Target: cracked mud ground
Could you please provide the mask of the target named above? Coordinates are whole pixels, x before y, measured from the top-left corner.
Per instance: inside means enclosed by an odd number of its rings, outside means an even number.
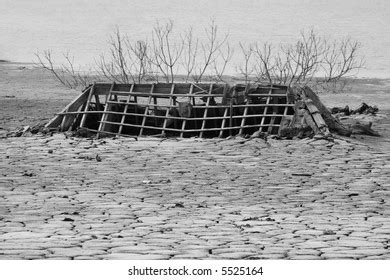
[[[246,140],[195,139],[167,140],[150,138],[137,141],[125,138],[92,140],[67,137],[60,133],[50,137],[40,136],[0,139],[0,259],[257,259],[390,259],[390,186],[389,141],[381,139],[381,145],[368,144],[357,140],[353,143],[338,139],[333,142],[306,140],[284,141],[271,140],[267,143],[260,139]]]

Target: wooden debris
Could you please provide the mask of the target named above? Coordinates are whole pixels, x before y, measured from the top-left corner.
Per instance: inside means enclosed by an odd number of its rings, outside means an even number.
[[[375,115],[378,111],[378,107],[374,106],[370,106],[365,103],[363,103],[356,109],[351,111],[351,114],[370,114]]]
[[[296,101],[294,108],[295,113],[293,117],[286,116],[282,119],[278,134],[281,137],[285,137],[291,139],[294,137],[302,138],[311,136],[317,132],[318,133],[320,132],[311,117],[310,113],[306,109],[305,103],[301,101]]]
[[[325,105],[321,102],[319,98],[309,87],[305,86],[302,90],[303,90],[303,94],[305,99],[310,99],[318,110],[324,120],[330,131],[345,136],[350,136],[352,132],[353,131],[349,128],[343,125],[339,120],[332,116],[331,112],[327,109]]]
[[[372,129],[372,122],[364,123],[360,121],[351,118],[343,121],[351,128],[352,132],[352,134],[357,134],[373,136],[379,137],[381,135],[380,134]]]
[[[55,117],[47,123],[45,127],[48,128],[61,129],[59,130],[64,131],[68,130],[77,116],[77,115],[73,113],[77,112],[84,105],[87,100],[92,86],[88,87],[68,105]]]
[[[342,113],[347,116],[349,116],[351,113],[351,111],[348,105],[343,108],[339,107],[335,107],[331,108],[331,113],[333,114],[337,114]]]

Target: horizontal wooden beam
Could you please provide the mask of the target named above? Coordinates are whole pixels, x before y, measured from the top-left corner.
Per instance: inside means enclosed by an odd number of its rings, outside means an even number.
[[[176,132],[182,132],[186,133],[195,132],[203,132],[212,131],[229,130],[245,128],[256,128],[273,126],[274,127],[278,127],[281,125],[277,124],[267,124],[259,125],[261,124],[257,124],[255,125],[246,125],[242,127],[240,126],[229,127],[221,128],[214,128],[194,129],[189,129],[181,130],[183,129],[165,128],[164,130]],[[161,127],[157,127],[144,125],[144,126],[140,125],[130,124],[125,123],[123,126],[140,128],[158,130],[163,130],[163,128]],[[105,121],[98,121],[108,124],[117,125],[121,125],[120,123]],[[101,131],[104,132],[106,131]]]

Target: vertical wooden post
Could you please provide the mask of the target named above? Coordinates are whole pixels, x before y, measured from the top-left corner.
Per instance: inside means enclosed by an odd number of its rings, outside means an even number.
[[[222,128],[225,128],[227,113],[228,115],[228,108],[225,108],[224,111],[224,113],[221,125],[221,129],[219,135],[220,139],[221,138],[223,137],[224,129]],[[225,83],[224,90],[224,96],[226,96],[226,92],[228,89],[226,84]]]
[[[266,106],[263,112],[263,117],[262,117],[259,129],[260,133],[261,131],[262,133],[263,127],[265,120],[268,110],[268,106]],[[273,89],[271,84],[271,88],[268,94],[270,95],[267,97],[266,104],[269,104],[270,102],[271,97],[269,96],[273,93],[272,92]]]
[[[108,94],[106,95],[104,112],[103,112],[101,120],[99,126],[97,136],[98,139],[100,136],[101,132],[104,132],[105,127],[105,123],[104,123],[107,119],[108,115],[107,111],[109,111],[110,107],[110,103],[109,103],[111,99],[112,92],[114,88],[115,84],[115,82],[113,82],[111,86]]]
[[[224,129],[222,128],[225,128],[226,118],[228,114],[228,108],[225,108],[222,122],[221,129],[219,135],[220,138],[224,137],[223,136]]]
[[[210,84],[209,93],[209,97],[208,95],[207,100],[204,113],[203,116],[202,124],[201,129],[200,135],[199,135],[202,139],[203,135],[203,130],[205,129],[206,121],[208,110],[208,109],[210,102],[211,96],[213,85],[214,84]]]
[[[171,108],[169,107],[167,107],[165,116],[163,126],[163,130],[162,128],[161,134],[164,134],[166,128],[169,115],[169,112]],[[169,101],[169,105],[170,107],[173,103],[173,97],[172,97],[174,93],[175,86],[176,85],[172,83],[170,94]]]
[[[180,133],[180,137],[183,138],[186,125],[186,123],[187,119],[185,118],[182,123],[181,131]],[[189,95],[192,95],[193,91],[193,84],[191,84],[189,92]],[[191,100],[191,97],[189,97],[189,100]]]
[[[84,111],[80,124],[80,128],[84,128],[85,122],[87,117],[87,113],[89,109],[90,103],[94,92],[95,84],[94,82],[90,90],[88,97],[87,102],[85,106]]]
[[[126,104],[124,108],[123,114],[122,116],[120,125],[117,135],[120,135],[122,132],[123,126],[125,119],[128,108],[130,102],[131,96],[131,94],[129,94],[126,100]],[[132,93],[133,92],[134,84],[135,83],[132,83],[130,89],[130,93]]]
[[[249,85],[247,84],[245,89],[246,99],[246,105],[244,109],[243,117],[241,121],[241,127],[239,131],[239,134],[242,135],[244,130],[243,126],[244,127],[245,126],[246,118],[248,110],[249,100],[249,96],[247,94],[249,87]]]
[[[141,127],[140,131],[139,136],[142,136],[144,127],[146,122],[146,120],[149,110],[150,105],[152,100],[152,96],[154,89],[155,84],[153,84],[151,85],[150,94],[152,95],[149,95],[148,100],[147,106],[146,106],[142,121]]]
[[[233,123],[233,97],[235,97],[236,93],[236,89],[235,87],[232,93],[230,98],[230,102],[229,115],[230,115],[229,124],[230,129],[229,130],[229,135],[232,136],[232,127],[234,126]]]
[[[275,122],[276,117],[274,116],[272,116],[270,122],[270,126],[268,128],[267,133],[270,134],[271,134],[273,129],[273,125]],[[272,113],[273,115],[277,114],[278,107],[272,107]],[[277,105],[279,102],[279,97],[273,97],[273,102],[275,105],[275,100]]]
[[[154,106],[153,108],[154,114],[156,117],[157,102],[157,98],[155,97],[153,97],[153,102]],[[155,127],[158,127],[158,120],[155,116],[154,118],[154,121]]]

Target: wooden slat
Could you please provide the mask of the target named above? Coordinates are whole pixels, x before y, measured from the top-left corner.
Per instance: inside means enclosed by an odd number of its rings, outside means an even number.
[[[270,95],[267,99],[266,101],[266,105],[264,111],[264,115],[268,115],[267,114],[268,108],[272,92],[272,88],[271,87],[269,94]],[[260,125],[260,127],[259,131],[261,132],[263,127],[264,127],[265,118],[267,117],[264,117],[266,116],[262,117]]]
[[[100,114],[102,113],[119,115],[134,116],[144,116],[144,114],[131,113],[127,113],[114,111],[89,111],[87,112],[71,112],[59,113],[59,115],[76,115],[81,114],[79,115],[86,114]],[[169,119],[184,120],[204,120],[204,118],[202,117],[196,117],[198,118],[193,117],[189,118],[181,117],[169,117]],[[231,117],[229,116],[219,116],[217,117],[207,117],[206,120],[219,120],[228,119]],[[249,118],[262,117],[267,116],[269,117],[274,115],[266,114],[268,115],[262,114],[254,114],[252,115],[248,115],[245,117]],[[165,119],[165,116],[151,115],[147,116],[150,118],[158,118]],[[233,119],[240,119],[244,116],[242,115],[235,115],[237,116],[232,116]],[[283,114],[277,114],[273,116],[282,117],[285,115]]]
[[[263,103],[265,104],[251,104],[245,105],[247,104],[239,105],[233,105],[233,109],[234,108],[256,107],[266,107],[270,106],[279,107],[286,107],[284,106],[290,107],[294,107],[294,105],[292,104],[269,104]],[[213,106],[208,106],[208,108],[215,108],[215,109],[219,108],[223,109],[228,108],[231,106],[229,105],[211,105]],[[177,106],[173,105],[158,105],[150,104],[149,107],[167,107],[174,108]],[[114,104],[125,104],[125,102],[115,101],[108,101],[109,103]],[[192,107],[197,109],[201,108],[205,108],[205,106],[197,105],[196,105]],[[173,98],[173,100],[175,96],[176,97],[175,95]]]
[[[134,92],[130,93],[125,91],[113,91],[113,95],[114,94],[121,96],[127,96],[127,95],[143,97],[148,97],[150,96],[158,98],[168,98],[170,97],[170,93],[160,93],[156,92],[152,93],[144,92]],[[207,97],[211,95],[209,94],[198,94],[190,93],[192,94],[186,93],[175,93],[174,95],[177,97]],[[248,96],[253,97],[268,97],[271,95],[267,94],[262,94],[250,93],[252,94],[248,94]],[[273,94],[270,96],[275,97],[285,97],[288,95],[284,94]],[[212,97],[224,97],[224,95],[223,94],[219,94],[211,93]]]
[[[272,107],[272,116],[270,122],[271,125],[274,124],[275,120],[276,120],[276,116],[275,116],[276,114],[275,109],[276,111],[278,107]],[[271,134],[272,132],[273,127],[271,126],[270,125],[267,131],[268,134]],[[274,101],[275,99],[276,98],[277,102],[279,101],[279,97],[275,97],[274,96]]]
[[[126,115],[125,115],[127,112],[130,101],[131,95],[128,95],[126,104],[124,108],[123,114],[121,119],[121,123],[117,134],[120,135],[122,132],[123,126],[125,119]],[[130,88],[130,91],[131,93],[134,87],[134,83],[133,83]]]
[[[151,94],[148,98],[148,103],[145,109],[144,116],[143,114],[142,124],[140,128],[141,128],[139,134],[139,136],[142,136],[146,121],[146,119],[148,116],[149,109],[151,104],[150,104],[152,99],[152,95]],[[151,86],[150,93],[153,93],[154,88],[155,84],[152,84]]]
[[[182,123],[182,129],[181,127],[182,132],[180,133],[180,137],[183,138],[186,125],[187,119],[188,118],[185,118]],[[192,94],[194,85],[192,84],[191,84],[189,92],[189,96],[190,95]]]
[[[224,132],[223,128],[225,128],[226,124],[226,119],[228,118],[227,114],[228,116],[228,108],[225,108],[223,117],[222,121],[221,126],[222,129],[220,130],[219,137],[222,138],[223,136],[223,132]],[[224,94],[225,96],[228,90],[229,90],[229,86],[227,85],[225,85],[224,88]]]
[[[218,131],[222,129],[220,128],[206,128],[204,129],[189,129],[185,131],[188,132],[201,132],[214,131]],[[126,124],[125,122],[124,126],[132,127],[145,128],[150,129],[161,130],[161,127],[157,127],[144,125]],[[181,129],[169,128],[164,129],[167,131],[181,132]],[[243,128],[257,128],[261,127],[261,125],[247,125]],[[227,127],[223,128],[223,130],[238,129],[242,128],[240,127],[242,126],[235,126],[231,128]],[[117,125],[118,123],[106,121],[104,121],[104,123]],[[277,127],[281,126],[280,125],[280,124],[274,124],[271,126]],[[262,126],[267,127],[270,126],[267,124]]]
[[[75,111],[84,103],[88,96],[89,92],[91,89],[91,87],[86,88],[81,94],[71,101],[61,112],[61,113],[70,112],[68,111],[73,112]],[[65,116],[58,114],[57,115],[49,121],[45,126],[47,128],[58,128],[61,124]]]
[[[231,117],[227,116],[228,112],[228,108],[227,107],[224,111],[224,113],[221,126],[221,130],[219,136],[219,137],[223,137],[223,133],[226,123],[226,119],[230,118]]]
[[[100,135],[99,132],[103,132],[105,128],[105,123],[103,122],[107,120],[108,114],[105,113],[108,111],[109,111],[110,103],[107,102],[111,99],[111,93],[115,85],[115,83],[114,81],[111,85],[111,87],[108,94],[107,95],[105,101],[105,106],[104,111],[102,115],[101,121],[99,125],[97,137],[99,138]]]
[[[203,117],[202,125],[201,127],[202,131],[201,131],[199,136],[202,138],[203,137],[203,133],[205,128],[207,115],[209,107],[211,97],[212,87],[213,89],[213,84],[210,84],[209,93],[210,94],[207,98],[205,109]]]
[[[84,109],[84,115],[83,113],[82,118],[80,124],[80,128],[84,128],[85,123],[87,115],[86,112],[88,112],[92,97],[94,93],[95,84],[95,82],[92,86],[90,91],[89,94],[86,105]]]
[[[162,128],[161,134],[164,134],[166,129],[169,115],[169,111],[170,109],[168,108],[174,108],[177,106],[173,106],[173,99],[172,97],[175,89],[175,85],[173,84],[172,83],[170,96],[169,101],[169,105],[171,106],[167,107],[164,121],[163,126],[163,130]]]
[[[241,121],[241,127],[243,127],[239,130],[239,134],[242,135],[243,133],[243,128],[245,125],[248,109],[249,108],[251,108],[247,106],[244,108],[244,112],[243,117]],[[249,99],[247,96],[246,105],[249,105]],[[247,85],[245,91],[246,92],[248,91],[249,87],[249,85]]]

